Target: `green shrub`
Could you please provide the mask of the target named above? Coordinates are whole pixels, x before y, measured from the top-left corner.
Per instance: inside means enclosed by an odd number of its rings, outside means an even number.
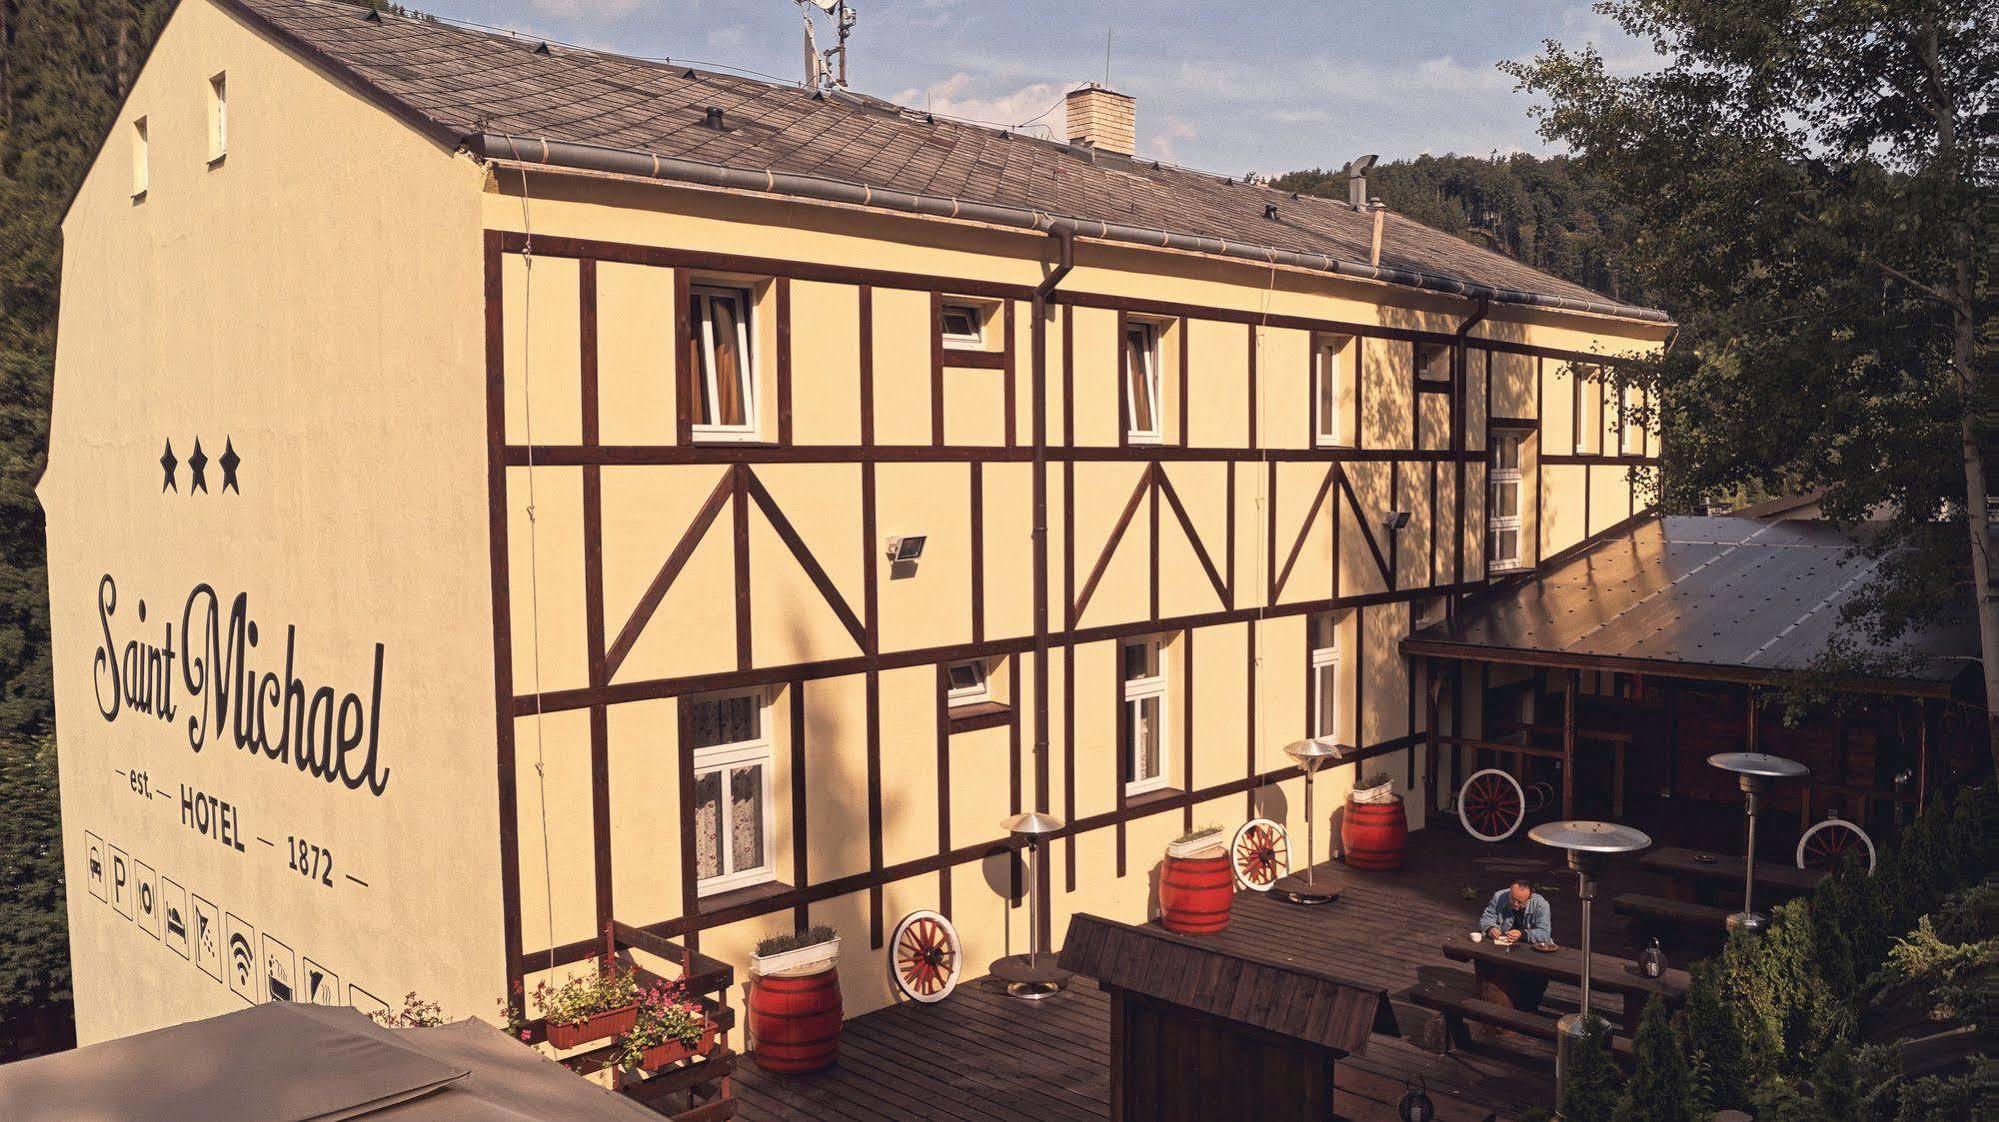
[[[1734,1007],[1722,995],[1720,962],[1705,959],[1693,965],[1685,1012],[1685,1036],[1691,1048],[1693,1088],[1696,1100],[1707,1111],[1747,1107],[1747,1068],[1743,1052],[1743,1035]]]
[[[1854,1018],[1850,994],[1834,990],[1827,982],[1816,955],[1817,936],[1805,901],[1793,901],[1771,910],[1769,927],[1759,936],[1732,935],[1722,957],[1722,995],[1737,1006],[1749,1070],[1764,1078],[1805,1075],[1824,1048],[1850,1031]]]
[[[1585,1032],[1570,1045],[1568,1069],[1563,1084],[1558,1113],[1565,1122],[1610,1122],[1618,1108],[1623,1075],[1612,1059],[1606,1026],[1602,1018],[1592,1014],[1585,1019]]]
[[[1687,1052],[1661,997],[1655,995],[1646,1003],[1636,1036],[1634,1071],[1614,1117],[1616,1122],[1699,1122],[1706,1117],[1695,1100]]]

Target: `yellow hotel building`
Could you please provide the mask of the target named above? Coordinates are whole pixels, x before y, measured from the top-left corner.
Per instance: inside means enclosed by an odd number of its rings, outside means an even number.
[[[46,506],[77,1020],[85,1043],[275,998],[390,1007],[414,990],[454,1015],[492,1015],[507,988],[586,966],[612,920],[743,967],[758,938],[808,921],[837,927],[848,1014],[891,1001],[883,940],[901,915],[933,907],[956,921],[971,973],[1028,939],[1009,814],[1038,808],[1065,820],[1042,862],[1051,935],[1076,911],[1143,919],[1164,845],[1192,825],[1274,817],[1303,839],[1303,782],[1283,746],[1319,734],[1351,749],[1317,784],[1320,807],[1337,806],[1361,769],[1389,773],[1419,828],[1456,781],[1423,741],[1465,699],[1433,697],[1398,645],[1412,629],[1645,513],[1633,471],[1657,460],[1637,396],[1601,375],[1615,357],[1660,346],[1672,325],[1369,204],[1289,194],[1134,157],[1143,107],[1098,86],[1071,95],[1068,143],[949,121],[871,99],[524,41],[313,0],[184,0],[174,11],[69,211]]]

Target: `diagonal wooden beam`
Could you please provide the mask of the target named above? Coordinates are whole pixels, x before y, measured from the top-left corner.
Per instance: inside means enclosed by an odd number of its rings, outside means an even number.
[[[1354,509],[1357,521],[1372,556],[1381,574],[1386,588],[1394,588],[1394,579],[1389,565],[1383,552],[1374,535],[1368,519],[1341,465],[1336,463],[1333,469],[1343,493]]]
[[[1166,472],[1162,468],[1158,473],[1159,487],[1203,567],[1224,607],[1233,607],[1231,589],[1224,583],[1220,574],[1204,546]]]
[[[1336,462],[1330,466],[1310,505],[1304,522],[1271,591],[1270,602],[1274,606],[1280,597],[1284,586],[1300,554],[1331,488],[1338,466]],[[1332,563],[1337,567],[1339,559],[1335,556]]]
[[[1094,565],[1076,601],[1071,607],[1067,623],[1072,629],[1081,617],[1106,570],[1112,556],[1134,516],[1141,501],[1153,486],[1158,464],[1152,463],[1142,472],[1135,488]]]
[[[862,651],[868,650],[866,630],[856,614],[753,470],[745,467],[750,496],[844,626]]]
[[[680,538],[605,655],[604,681],[610,682],[677,577],[735,489],[735,472],[724,471],[713,490]]]

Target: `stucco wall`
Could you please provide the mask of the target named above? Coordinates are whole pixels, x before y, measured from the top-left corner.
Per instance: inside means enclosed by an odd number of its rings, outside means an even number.
[[[266,955],[276,956],[303,998],[317,971],[326,1000],[394,1003],[413,989],[461,1014],[489,1009],[503,987],[497,853],[478,236],[478,172],[317,75],[206,2],[188,0],[167,26],[67,219],[50,463],[38,490],[47,514],[54,669],[78,1028],[84,1043],[226,1011],[267,996]],[[336,738],[360,729],[348,774],[373,753],[375,772],[356,790],[300,770],[295,735],[283,760],[241,748],[215,712],[219,663],[205,648],[207,596],[195,596],[191,652],[182,614],[200,586],[213,588],[223,642],[239,594],[258,633],[243,661],[283,692],[296,675],[304,711],[323,685],[338,705]],[[228,143],[224,159],[208,162],[208,81],[227,73]],[[131,196],[130,122],[148,120],[151,184],[142,200]],[[186,823],[182,791],[229,806],[204,835]],[[235,979],[228,939],[240,930],[255,968],[248,983]],[[276,742],[283,700],[256,705]],[[224,450],[241,457],[235,487],[224,486]],[[204,491],[189,466],[198,438],[206,462]],[[160,458],[169,440],[178,463],[169,488]],[[216,925],[211,954],[200,950],[203,919]],[[202,747],[191,746],[190,722],[206,722]],[[175,937],[170,904],[188,935]]]

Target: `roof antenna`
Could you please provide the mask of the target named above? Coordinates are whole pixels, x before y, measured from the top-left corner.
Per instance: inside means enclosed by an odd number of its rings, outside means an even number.
[[[1110,85],[1113,29],[1107,27],[1106,34],[1106,53],[1104,85],[1108,88]]]
[[[848,87],[847,42],[856,24],[856,11],[844,0],[797,0],[805,26],[805,59],[806,85],[816,91],[835,87],[843,89]],[[808,4],[833,17],[838,37],[837,46],[823,50],[818,49]],[[834,71],[833,58],[838,55],[838,70]]]

